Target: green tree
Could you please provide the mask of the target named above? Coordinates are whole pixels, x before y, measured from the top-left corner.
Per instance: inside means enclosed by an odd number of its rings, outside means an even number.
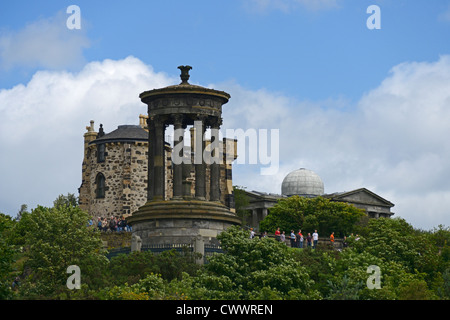
[[[360,291],[363,286],[363,282],[361,281],[355,283],[350,280],[346,274],[345,274],[340,281],[336,283],[328,279],[328,284],[330,289],[329,296],[326,298],[329,300],[358,300]]]
[[[441,224],[436,228],[435,228],[430,232],[429,233],[431,238],[435,245],[439,247],[439,248],[443,248],[450,245],[450,227],[445,227],[445,226]]]
[[[27,214],[28,212],[28,206],[26,204],[22,204],[20,210],[19,210],[15,219],[18,221],[20,220],[23,214]]]
[[[405,266],[400,263],[391,261],[386,261],[368,252],[359,252],[352,248],[348,248],[341,252],[336,256],[325,254],[323,255],[324,263],[329,266],[328,275],[322,279],[327,281],[328,285],[322,293],[329,299],[348,299],[371,300],[391,300],[398,299],[399,295],[399,287],[414,281],[422,281],[425,275],[418,273],[411,273]],[[371,273],[368,273],[369,266],[375,266],[379,268],[380,274],[380,289],[370,288],[367,285],[367,281]]]
[[[61,195],[59,195],[55,201],[53,202],[55,208],[61,207],[74,207],[78,206],[78,196],[77,198],[74,194],[68,193],[67,196]]]
[[[16,252],[15,248],[8,243],[7,239],[8,239],[13,228],[15,223],[10,216],[0,213],[0,299],[7,299],[11,297],[11,292],[10,287],[13,280],[12,275],[13,267],[12,265],[15,260],[15,256]]]
[[[164,299],[166,294],[166,288],[167,284],[161,277],[161,275],[157,274],[150,273],[145,277],[134,284],[130,285],[126,283],[122,285],[104,289],[101,294],[105,299],[110,300],[137,300]]]
[[[445,248],[438,245],[445,245],[445,231],[441,230],[436,234],[415,229],[403,219],[399,218],[387,219],[370,219],[365,234],[357,241],[350,241],[350,246],[354,248],[359,255],[368,254],[379,259],[378,265],[384,265],[384,283],[389,284],[397,299],[408,299],[413,297],[423,299],[448,298],[447,291],[448,283],[446,279],[446,269],[448,265],[445,256]],[[407,291],[414,288],[418,290],[417,294],[408,294]]]
[[[245,187],[237,186],[233,186],[233,191],[235,206],[235,208],[237,216],[241,218],[243,224],[249,214],[248,210],[244,209],[249,205],[249,199],[245,192]]]
[[[372,219],[369,221],[368,232],[360,241],[354,242],[354,247],[361,252],[367,252],[384,260],[384,261],[397,262],[407,267],[410,272],[423,272],[429,275],[429,281],[433,277],[435,272],[439,270],[441,258],[438,253],[439,249],[427,234],[415,229],[402,218],[395,218],[391,219],[382,218],[378,219]]]
[[[415,280],[405,283],[400,286],[398,296],[399,300],[435,300],[437,297],[432,291],[428,289],[427,283],[423,280],[419,280],[415,279]]]
[[[302,299],[319,298],[320,294],[312,289],[313,283],[309,276],[307,269],[294,259],[294,254],[287,246],[270,238],[256,239],[249,239],[249,232],[243,230],[238,227],[234,226],[229,228],[218,236],[225,253],[214,255],[194,279],[185,275],[181,281],[176,282],[178,288],[184,288],[186,295],[193,299]]]
[[[85,284],[92,284],[101,282],[98,271],[102,269],[107,261],[106,257],[101,252],[101,242],[99,233],[87,227],[89,215],[78,207],[70,206],[60,206],[53,208],[39,206],[30,213],[22,216],[21,220],[15,225],[14,244],[23,246],[24,250],[25,261],[23,279],[21,286],[21,294],[29,298],[45,298],[54,296],[60,293],[68,293],[66,282],[68,277],[67,268],[71,265],[78,265],[81,270],[81,281]]]
[[[278,227],[283,230],[318,230],[320,234],[324,234],[328,235],[335,231],[336,236],[343,236],[354,232],[355,224],[366,215],[363,210],[357,208],[352,205],[341,202],[335,202],[322,197],[308,198],[297,196],[293,196],[288,198],[278,200],[278,202],[270,211],[268,215],[260,224],[260,230],[274,230]]]
[[[122,254],[112,258],[109,265],[107,273],[108,277],[108,284],[119,285],[126,283],[131,285],[136,283],[150,274],[159,274],[165,280],[170,281],[176,278],[181,279],[183,272],[194,275],[200,266],[195,263],[195,255],[190,252],[178,252],[174,249],[163,252],[159,254],[155,254],[150,251],[136,251],[129,254]]]
[[[434,228],[431,232],[425,232],[425,235],[427,235],[431,242],[438,250],[438,254],[441,258],[441,264],[439,268],[440,272],[443,273],[448,269],[450,270],[450,228],[443,225],[439,225],[438,228]]]

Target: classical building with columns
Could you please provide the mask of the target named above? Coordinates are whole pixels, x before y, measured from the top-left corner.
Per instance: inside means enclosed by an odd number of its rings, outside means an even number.
[[[249,211],[249,215],[247,219],[246,224],[258,230],[259,224],[267,215],[271,207],[275,206],[279,199],[297,195],[304,197],[311,198],[320,196],[335,201],[348,203],[354,205],[355,207],[363,209],[370,218],[388,218],[395,214],[391,210],[394,204],[371,191],[365,188],[361,188],[346,192],[339,192],[328,194],[324,194],[324,184],[319,175],[312,171],[304,168],[301,168],[288,173],[283,180],[281,187],[281,194],[271,194],[255,191],[245,191],[250,203],[244,208]]]

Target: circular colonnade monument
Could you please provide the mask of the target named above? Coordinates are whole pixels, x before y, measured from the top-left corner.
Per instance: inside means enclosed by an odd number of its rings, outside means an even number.
[[[174,244],[185,244],[201,237],[204,243],[217,243],[216,236],[230,226],[242,223],[240,219],[226,206],[220,202],[220,161],[206,162],[204,155],[205,147],[204,132],[208,128],[217,133],[222,123],[222,106],[227,103],[230,97],[228,93],[195,85],[188,83],[190,66],[179,66],[182,81],[180,84],[142,92],[139,97],[148,107],[148,129],[149,129],[147,202],[128,218],[128,222],[132,225],[133,234],[140,237],[143,245]],[[166,129],[168,125],[173,125],[175,131],[182,134],[175,134],[174,149],[178,151],[172,153],[173,171],[173,179],[172,184],[173,198],[165,200],[165,185],[166,181],[164,149],[165,143],[164,139]],[[195,145],[190,156],[183,153],[184,147],[184,130],[195,124]],[[191,195],[190,188],[191,182],[187,180],[193,165],[195,173],[195,195]],[[210,151],[214,158],[223,160],[218,154],[220,148]],[[207,164],[209,168],[209,182],[206,175]],[[209,193],[206,192],[206,183],[209,183]],[[215,143],[211,141],[210,147]]]

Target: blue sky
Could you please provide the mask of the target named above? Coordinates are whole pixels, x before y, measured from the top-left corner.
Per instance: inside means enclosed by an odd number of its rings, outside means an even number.
[[[15,1],[3,2],[0,17],[2,30],[19,30],[33,21],[52,17],[58,12],[64,12],[70,4],[76,4],[81,8],[82,30],[90,41],[89,47],[84,49],[82,54],[86,61],[102,60],[106,58],[119,59],[132,55],[152,65],[156,71],[176,73],[175,66],[185,62],[195,66],[193,74],[205,84],[232,79],[251,89],[268,88],[301,98],[320,99],[324,97],[345,95],[351,98],[357,98],[382,80],[393,65],[407,61],[430,61],[449,51],[448,36],[450,29],[450,22],[438,18],[445,10],[449,10],[449,1],[392,1],[354,0],[330,1],[317,10],[304,5],[295,4],[295,0],[273,1],[291,3],[291,7],[283,10],[274,5],[269,5],[265,8],[256,1],[235,0],[227,1],[140,1],[132,0],[125,4],[121,1],[112,1],[107,4],[96,1]],[[370,30],[366,28],[367,7],[372,4],[380,5],[382,15],[382,30]],[[2,86],[7,87],[28,79],[7,73],[0,78]]]
[[[431,228],[440,224],[449,225],[450,187],[446,178],[450,176],[450,167],[444,163],[450,154],[448,142],[443,137],[448,133],[449,111],[450,0],[241,0],[219,1],[60,1],[3,1],[0,5],[0,112],[4,115],[0,121],[1,174],[0,211],[15,215],[22,203],[50,205],[59,194],[76,193],[81,180],[82,133],[93,117],[109,131],[126,122],[135,122],[145,109],[137,97],[141,91],[179,82],[177,65],[188,64],[193,66],[190,82],[227,91],[233,96],[224,109],[224,126],[238,128],[276,128],[280,130],[280,169],[278,175],[261,177],[256,166],[235,166],[234,182],[250,189],[279,193],[284,175],[300,167],[306,167],[321,175],[328,193],[366,187],[395,203],[394,212],[417,227]],[[81,30],[68,30],[66,8],[73,3],[81,8]],[[374,4],[381,9],[381,30],[370,30],[366,27],[367,7]],[[69,145],[63,151],[73,159],[68,162],[52,146],[59,143]],[[116,96],[107,106],[104,97],[112,85],[117,85]],[[11,127],[23,132],[10,137]],[[61,87],[57,94],[52,88]]]

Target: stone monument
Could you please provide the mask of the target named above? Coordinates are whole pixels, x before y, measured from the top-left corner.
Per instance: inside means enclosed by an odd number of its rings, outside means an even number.
[[[220,202],[220,163],[216,161],[205,161],[205,151],[207,147],[203,136],[208,126],[212,132],[218,132],[222,121],[222,106],[228,102],[230,95],[224,92],[188,83],[190,66],[179,66],[182,81],[180,84],[142,92],[140,96],[141,101],[148,105],[148,124],[149,134],[148,157],[148,175],[147,202],[129,217],[128,221],[132,226],[133,234],[142,238],[142,245],[175,244],[188,244],[201,237],[205,244],[213,244],[217,242],[217,235],[231,225],[240,224],[240,219],[226,206]],[[174,131],[183,133],[175,136],[172,157],[173,169],[172,198],[167,201],[165,193],[165,169],[164,144],[165,133],[167,125],[174,125]],[[184,145],[184,132],[188,126],[194,126],[195,148],[189,149],[191,154],[186,155],[186,149]],[[191,195],[187,177],[193,165],[195,172],[195,195]],[[210,151],[212,158],[223,160],[217,153],[220,148]],[[216,137],[211,142],[208,147],[213,148]],[[209,165],[209,182],[205,171]],[[206,183],[209,183],[209,193],[207,194]]]

